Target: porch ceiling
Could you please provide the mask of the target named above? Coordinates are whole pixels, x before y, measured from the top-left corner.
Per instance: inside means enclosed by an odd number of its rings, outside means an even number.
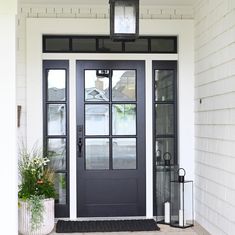
[[[40,5],[38,4],[49,5],[65,5],[69,4],[76,5],[107,5],[109,1],[110,0],[19,0],[17,1],[21,4],[35,4]],[[140,0],[140,5],[145,6],[153,5],[154,6],[193,6],[195,0]]]

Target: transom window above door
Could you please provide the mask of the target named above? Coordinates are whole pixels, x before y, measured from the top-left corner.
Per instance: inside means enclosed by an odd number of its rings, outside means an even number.
[[[95,36],[85,35],[43,35],[43,53],[106,53],[167,53],[177,53],[177,36],[141,36],[134,41],[122,41],[124,42],[117,41],[113,41],[109,36],[99,35]]]

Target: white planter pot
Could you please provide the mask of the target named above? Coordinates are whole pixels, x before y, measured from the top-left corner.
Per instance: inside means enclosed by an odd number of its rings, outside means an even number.
[[[44,235],[48,234],[53,230],[54,226],[54,199],[44,199],[43,202],[44,207],[43,218],[43,223],[42,223],[40,228],[34,231],[31,231],[31,213],[27,202],[19,200],[18,218],[19,222],[19,233],[23,235]]]

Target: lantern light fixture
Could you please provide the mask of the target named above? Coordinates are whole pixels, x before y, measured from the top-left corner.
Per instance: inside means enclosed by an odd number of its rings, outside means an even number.
[[[139,0],[109,0],[110,8],[110,38],[116,41],[133,41],[138,37],[139,33]]]
[[[170,225],[174,227],[185,228],[190,227],[194,225],[194,220],[193,199],[193,181],[191,180],[185,180],[186,171],[182,168],[179,168],[177,172],[178,174],[178,180],[171,181],[171,210],[170,215],[171,219],[170,221]]]

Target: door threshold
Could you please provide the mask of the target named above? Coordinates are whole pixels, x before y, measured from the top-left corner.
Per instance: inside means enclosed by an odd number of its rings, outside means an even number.
[[[154,219],[154,217],[150,218],[145,216],[124,216],[120,217],[79,217],[75,219],[65,218],[55,218],[55,222],[57,222],[59,220],[65,220],[82,221],[92,221],[96,220],[100,221],[105,220],[132,220],[137,219],[135,220],[140,219]]]

